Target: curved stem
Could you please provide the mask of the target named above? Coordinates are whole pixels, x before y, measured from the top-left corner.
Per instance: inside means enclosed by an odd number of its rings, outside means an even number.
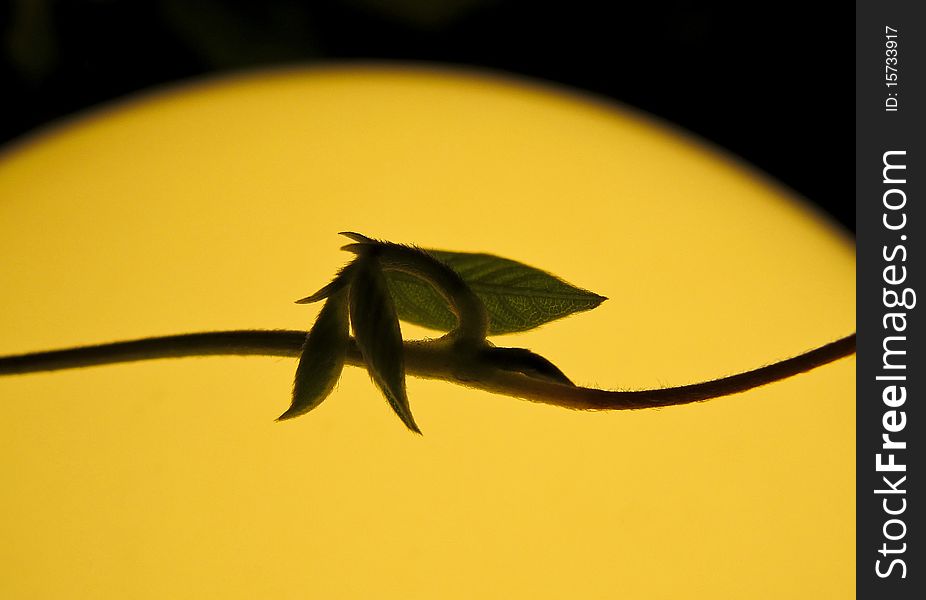
[[[381,241],[370,240],[366,237],[367,241],[344,246],[342,249],[358,253],[365,251],[375,253],[385,269],[399,271],[420,279],[428,284],[445,299],[458,320],[457,327],[448,334],[456,340],[476,346],[483,346],[488,332],[489,318],[483,302],[454,270],[445,265],[422,249]]]
[[[846,337],[800,355],[750,371],[695,384],[657,389],[612,391],[574,386],[499,368],[491,362],[491,355],[477,355],[469,359],[476,362],[461,366],[460,359],[451,346],[433,341],[406,342],[404,348],[407,373],[415,376],[445,380],[462,385],[539,402],[580,410],[613,410],[661,407],[700,401],[741,392],[790,377],[853,354],[856,347],[856,334]],[[283,330],[239,330],[175,335],[11,356],[0,357],[0,376],[160,358],[212,355],[254,355],[299,357],[306,335],[305,331]],[[365,366],[356,344],[351,340],[346,363],[357,366]],[[464,380],[460,378],[460,372],[469,373]]]

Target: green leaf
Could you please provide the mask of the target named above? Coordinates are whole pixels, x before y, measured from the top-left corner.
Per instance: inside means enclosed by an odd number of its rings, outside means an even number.
[[[574,286],[550,274],[519,262],[487,254],[426,250],[430,255],[453,269],[483,302],[489,314],[489,334],[501,334],[525,331],[574,313],[593,309],[607,298]],[[456,318],[443,298],[430,284],[414,276],[399,271],[387,271],[386,276],[399,318],[405,321],[433,329],[448,331],[456,327]]]
[[[386,279],[379,261],[372,255],[362,254],[354,261],[353,276],[350,288],[350,318],[357,343],[371,377],[405,425],[414,432],[421,433],[412,415],[406,394],[403,343],[395,307],[387,286]]]
[[[343,369],[349,341],[348,298],[347,289],[342,289],[329,297],[319,314],[313,326],[307,335],[296,371],[291,406],[277,420],[289,419],[306,413],[318,406],[330,393],[336,384]]]

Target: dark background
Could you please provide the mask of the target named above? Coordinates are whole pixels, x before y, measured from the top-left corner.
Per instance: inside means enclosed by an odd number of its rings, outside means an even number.
[[[566,84],[633,105],[689,129],[740,156],[816,203],[854,233],[855,219],[853,176],[854,105],[854,6],[845,5],[841,14],[826,10],[827,3],[785,0],[769,3],[669,1],[627,4],[583,0],[553,3],[502,0],[236,0],[95,0],[0,0],[3,43],[0,77],[6,107],[0,118],[0,144],[52,120],[144,88],[205,74],[284,63],[361,59],[423,60],[490,68]]]

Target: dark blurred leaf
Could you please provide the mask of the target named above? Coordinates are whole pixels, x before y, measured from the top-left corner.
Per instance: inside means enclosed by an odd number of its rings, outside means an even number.
[[[348,294],[347,289],[342,289],[328,298],[307,336],[295,374],[292,403],[289,409],[280,416],[278,420],[289,419],[306,413],[318,406],[330,393],[338,381],[344,365],[349,339]]]
[[[374,256],[361,255],[354,263],[350,293],[350,318],[357,343],[372,378],[392,407],[408,428],[415,432],[421,433],[411,413],[406,393],[403,349],[401,333],[395,308],[380,264]]]
[[[489,314],[489,334],[502,334],[524,331],[577,312],[593,309],[607,298],[574,286],[550,274],[519,262],[487,254],[426,250],[429,254],[454,270],[483,302]],[[386,275],[399,318],[408,322],[446,332],[456,327],[456,318],[441,295],[426,282],[414,276],[395,271],[387,271]]]

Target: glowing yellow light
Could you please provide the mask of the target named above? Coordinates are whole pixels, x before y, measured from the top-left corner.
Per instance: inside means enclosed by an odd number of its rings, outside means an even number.
[[[318,308],[291,303],[322,285],[345,260],[336,231],[347,230],[427,247],[490,252],[540,267],[611,298],[596,310],[497,341],[537,350],[580,384],[630,388],[683,384],[753,368],[836,339],[854,330],[854,251],[851,243],[783,190],[689,138],[631,113],[552,90],[460,73],[355,68],[263,74],[181,88],[108,109],[12,148],[0,161],[1,354],[180,332],[238,328],[308,328]],[[854,357],[758,390],[697,405],[639,412],[577,413],[433,381],[409,380],[409,397],[424,438],[408,434],[362,370],[349,367],[335,392],[312,414],[281,424],[272,420],[287,407],[295,360],[202,357],[0,379],[0,593],[3,597],[300,598],[312,597],[749,598],[848,597],[854,590]],[[402,325],[408,338],[430,333]]]

